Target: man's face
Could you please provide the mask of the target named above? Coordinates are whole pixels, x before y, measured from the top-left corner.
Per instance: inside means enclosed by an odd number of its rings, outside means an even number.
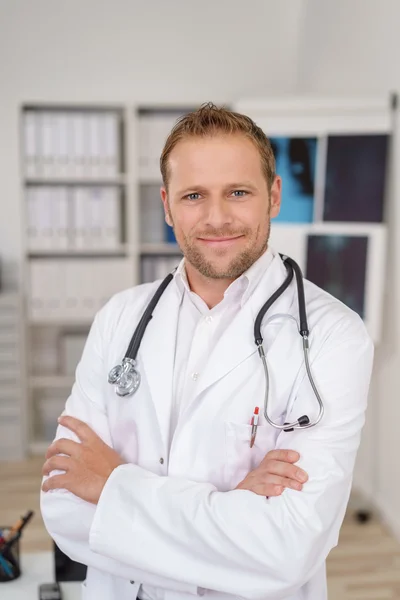
[[[258,259],[267,247],[270,228],[270,219],[278,215],[280,206],[281,180],[276,176],[270,195],[262,169],[260,155],[255,145],[242,134],[223,135],[223,134],[202,138],[189,138],[178,143],[171,152],[169,159],[170,176],[168,190],[161,188],[161,195],[168,224],[173,226],[177,241],[187,261],[205,277],[216,279],[236,279]]]

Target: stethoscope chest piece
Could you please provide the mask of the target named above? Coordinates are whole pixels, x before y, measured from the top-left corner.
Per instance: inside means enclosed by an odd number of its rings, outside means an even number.
[[[131,395],[138,389],[140,382],[140,373],[135,369],[136,361],[128,357],[124,357],[122,363],[112,368],[109,373],[108,382],[115,385],[115,390],[117,395],[122,397]]]

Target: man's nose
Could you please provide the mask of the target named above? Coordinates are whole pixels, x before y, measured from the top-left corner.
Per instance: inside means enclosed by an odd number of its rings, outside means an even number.
[[[215,228],[220,228],[227,224],[231,224],[233,220],[231,209],[228,202],[226,198],[220,197],[212,197],[207,204],[207,212],[205,216],[205,224],[209,225]]]

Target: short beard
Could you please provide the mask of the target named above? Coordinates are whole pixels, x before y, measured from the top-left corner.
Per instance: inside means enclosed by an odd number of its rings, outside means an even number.
[[[270,234],[270,217],[269,212],[266,216],[268,220],[268,229],[264,240],[261,245],[250,239],[250,245],[232,259],[225,269],[222,270],[213,264],[213,261],[207,260],[203,254],[190,240],[187,236],[183,236],[180,246],[185,258],[200,274],[209,279],[224,279],[235,280],[251,267],[253,263],[258,260],[267,248]],[[239,232],[216,230],[207,232],[207,237],[230,237],[238,234],[249,235],[252,230],[247,230]]]

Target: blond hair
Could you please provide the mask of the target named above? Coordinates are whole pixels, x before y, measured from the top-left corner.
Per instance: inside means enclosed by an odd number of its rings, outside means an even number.
[[[160,159],[160,168],[164,186],[167,187],[170,176],[168,161],[171,152],[178,142],[189,137],[202,137],[211,136],[219,133],[226,134],[243,134],[253,142],[259,151],[263,172],[270,190],[275,177],[275,159],[270,141],[263,131],[248,117],[242,114],[228,110],[224,107],[218,107],[210,102],[202,105],[196,110],[180,117],[171,131],[165,143]]]

